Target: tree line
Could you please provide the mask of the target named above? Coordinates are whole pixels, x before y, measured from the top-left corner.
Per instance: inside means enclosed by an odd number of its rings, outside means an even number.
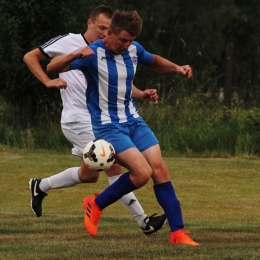
[[[225,59],[227,43],[232,43],[234,47],[234,56],[232,87],[232,95],[246,108],[259,107],[260,92],[259,88],[260,72],[259,60],[260,28],[260,1],[256,0],[184,0],[178,1],[168,0],[148,0],[144,1],[130,0],[121,1],[117,0],[104,1],[66,0],[47,1],[31,0],[19,0],[11,2],[6,0],[0,0],[0,64],[1,68],[0,97],[9,103],[19,108],[21,121],[26,123],[29,117],[31,124],[37,123],[36,117],[40,115],[44,110],[49,111],[49,120],[54,120],[56,116],[55,111],[60,109],[59,90],[47,89],[30,73],[23,61],[24,54],[34,48],[38,47],[51,38],[68,32],[83,33],[86,29],[86,21],[92,8],[100,4],[107,4],[116,9],[137,10],[143,20],[143,31],[137,39],[147,50],[169,59],[178,64],[189,64],[193,67],[194,76],[192,80],[184,83],[178,77],[161,75],[144,70],[141,66],[138,70],[135,84],[141,89],[153,87],[157,88],[161,97],[167,96],[169,92],[174,91],[175,97],[167,102],[173,102],[177,98],[188,96],[194,93],[199,93],[207,97],[206,103],[211,99],[215,99],[225,82],[226,64]]]

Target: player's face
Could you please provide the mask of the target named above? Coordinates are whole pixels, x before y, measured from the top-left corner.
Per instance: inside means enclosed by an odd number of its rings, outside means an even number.
[[[128,31],[122,30],[119,34],[115,34],[110,30],[109,32],[110,36],[109,47],[108,45],[110,51],[117,55],[121,54],[128,49],[131,44],[134,39],[135,41],[136,36],[133,36],[127,32]]]
[[[88,29],[90,33],[90,36],[91,42],[88,43],[91,43],[99,39],[102,39],[107,36],[108,30],[111,20],[110,18],[103,14],[99,14],[93,23],[91,19],[88,20]]]

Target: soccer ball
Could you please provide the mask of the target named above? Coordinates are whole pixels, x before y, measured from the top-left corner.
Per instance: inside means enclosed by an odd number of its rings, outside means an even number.
[[[94,170],[104,171],[109,169],[114,163],[115,161],[115,157],[114,159],[115,152],[114,148],[111,143],[110,143],[103,139],[95,139],[97,140],[90,141],[85,147],[83,151],[83,159],[85,164],[89,169]]]

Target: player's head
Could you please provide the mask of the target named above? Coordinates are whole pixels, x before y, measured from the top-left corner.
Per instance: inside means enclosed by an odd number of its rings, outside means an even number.
[[[113,15],[112,18],[109,31],[108,30],[108,35],[109,49],[116,54],[120,54],[124,52],[131,44],[134,39],[141,33],[142,29],[142,20],[136,10],[131,12],[127,11],[122,11],[116,10]]]
[[[103,39],[107,34],[111,22],[112,14],[113,16],[113,11],[111,7],[103,5],[99,5],[101,6],[98,6],[92,10],[87,21],[87,24],[88,28],[86,33],[86,37],[88,42],[91,43],[99,39]]]
[[[137,36],[141,33],[142,29],[142,20],[137,12],[138,11],[131,11],[133,12],[116,10],[113,15],[112,18],[111,25],[110,23],[110,28],[115,34],[119,34],[122,30],[124,30],[133,36]]]

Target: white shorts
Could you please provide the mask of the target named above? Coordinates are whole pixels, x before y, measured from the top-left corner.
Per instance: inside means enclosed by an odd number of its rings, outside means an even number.
[[[88,123],[77,122],[73,122],[71,123],[62,123],[61,125],[62,131],[64,135],[67,139],[73,146],[72,151],[71,149],[72,154],[76,156],[83,157],[83,150],[87,143],[95,139],[95,137],[92,130],[92,126],[90,122]]]

